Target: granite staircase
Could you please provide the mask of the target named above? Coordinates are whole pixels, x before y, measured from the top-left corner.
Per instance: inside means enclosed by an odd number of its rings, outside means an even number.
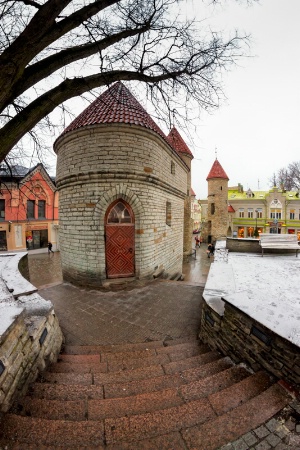
[[[291,400],[286,392],[264,372],[251,373],[244,365],[234,365],[231,360],[210,349],[200,341],[191,339],[108,346],[67,346],[57,362],[34,383],[25,397],[8,413],[3,416],[0,422],[0,449],[15,450],[71,449],[146,450],[209,450],[217,449],[268,420],[285,406]]]

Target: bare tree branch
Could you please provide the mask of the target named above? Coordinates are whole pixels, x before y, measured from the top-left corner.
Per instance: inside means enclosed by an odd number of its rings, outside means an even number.
[[[222,92],[220,73],[234,63],[243,53],[242,47],[247,38],[237,36],[224,40],[215,33],[203,29],[195,22],[180,23],[174,15],[174,6],[180,6],[180,0],[0,0],[0,74],[0,120],[2,127],[0,131],[0,159],[5,158],[12,149],[15,155],[24,135],[30,133],[38,153],[46,144],[41,145],[39,132],[48,128],[53,134],[54,126],[48,116],[53,110],[69,99],[120,80],[134,80],[148,84],[148,95],[155,103],[158,111],[167,110],[171,119],[180,109],[187,118],[189,109],[181,110],[180,104],[186,105],[192,100],[202,108],[209,109],[217,106]]]

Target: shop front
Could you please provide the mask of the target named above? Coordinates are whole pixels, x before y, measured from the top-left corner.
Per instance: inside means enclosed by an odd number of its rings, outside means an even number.
[[[33,226],[28,226],[26,232],[26,245],[28,250],[38,249],[42,248],[46,248],[48,244],[48,226],[46,223],[45,225]]]

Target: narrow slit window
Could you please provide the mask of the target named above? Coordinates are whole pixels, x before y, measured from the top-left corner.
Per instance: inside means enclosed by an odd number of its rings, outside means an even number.
[[[167,200],[166,205],[166,225],[171,226],[171,202],[168,202]]]

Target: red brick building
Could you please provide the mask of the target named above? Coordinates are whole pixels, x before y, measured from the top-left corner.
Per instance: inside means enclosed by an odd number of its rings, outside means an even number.
[[[54,181],[49,175],[42,164],[39,164],[32,169],[28,169],[22,166],[14,166],[10,168],[3,166],[0,167],[0,251],[30,250],[47,247],[49,239],[53,244],[54,248],[58,248],[57,234],[58,236],[58,193]]]

